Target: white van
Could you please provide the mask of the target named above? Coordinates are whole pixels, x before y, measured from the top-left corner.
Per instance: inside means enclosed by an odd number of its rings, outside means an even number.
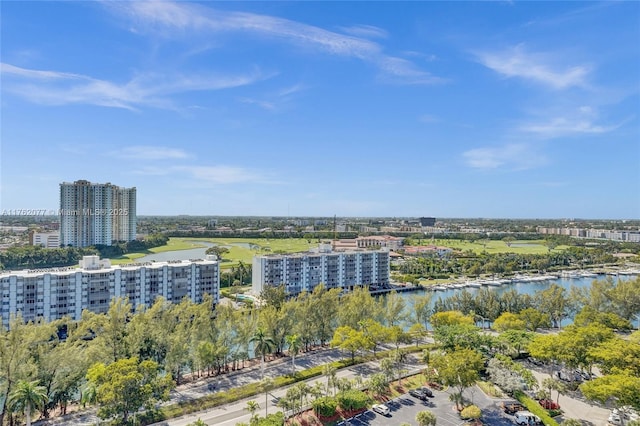
[[[541,424],[541,420],[539,417],[528,411],[520,411],[515,413],[514,418],[516,424],[523,426],[528,426],[537,425]]]

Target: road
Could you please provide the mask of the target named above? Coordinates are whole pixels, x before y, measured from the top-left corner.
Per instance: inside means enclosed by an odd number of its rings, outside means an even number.
[[[210,425],[234,425],[240,422],[248,422],[251,416],[245,409],[247,401],[254,400],[260,404],[259,414],[265,416],[265,395],[261,394],[254,397],[241,400],[227,405],[206,410],[186,416],[157,423],[156,426],[185,426],[199,419]],[[359,377],[365,378],[379,371],[379,361],[373,361],[367,363],[348,367],[337,372],[337,378],[343,378],[354,379]],[[274,400],[283,397],[290,386],[273,390],[266,399],[267,405],[267,412],[271,413],[280,410],[276,406]],[[421,365],[416,355],[409,355],[405,366],[412,374],[420,371]],[[275,366],[270,369],[265,369],[265,376],[274,377],[284,374],[281,368],[285,368],[285,373],[290,371],[291,363],[281,366]],[[327,351],[320,356],[326,360],[320,363],[315,359],[306,361],[310,364],[304,368],[328,362],[340,354]],[[316,381],[326,385],[326,377],[321,376],[305,381],[308,386],[313,386]],[[250,380],[245,376],[254,376],[254,381],[260,380],[259,369],[253,374],[243,374],[243,379],[247,384]],[[220,389],[226,389],[227,383],[222,379]]]

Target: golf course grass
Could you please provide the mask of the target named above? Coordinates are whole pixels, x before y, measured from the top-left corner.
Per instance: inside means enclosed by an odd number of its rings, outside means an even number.
[[[248,264],[252,263],[253,256],[260,254],[265,254],[282,252],[290,253],[307,251],[318,246],[318,241],[299,238],[281,239],[253,238],[211,238],[171,237],[167,245],[153,248],[143,252],[128,253],[120,257],[110,259],[112,264],[124,264],[134,262],[138,259],[149,254],[162,252],[184,250],[205,247],[208,245],[200,243],[212,243],[226,248],[230,251],[224,254],[221,264],[221,268],[224,269],[237,265],[241,262]]]
[[[207,242],[227,248],[229,252],[224,254],[220,268],[224,269],[236,266],[241,262],[248,264],[252,263],[253,256],[257,255],[275,253],[288,253],[303,252],[318,246],[318,240],[314,239],[294,238],[277,239],[259,238],[211,238],[171,237],[167,245],[150,249],[144,252],[129,253],[123,256],[111,259],[111,264],[124,264],[134,262],[138,259],[149,254],[207,247]],[[461,251],[471,250],[474,254],[479,254],[485,251],[490,254],[505,253],[528,254],[547,254],[549,250],[543,240],[513,241],[509,246],[502,240],[480,240],[473,242],[465,240],[449,239],[424,239],[419,242],[423,245],[433,245],[445,247]],[[565,249],[569,246],[557,246],[553,251],[560,251]]]
[[[527,254],[547,254],[549,251],[543,240],[530,240],[522,241],[518,240],[511,242],[510,247],[503,240],[480,240],[472,242],[471,241],[454,239],[428,239],[421,242],[424,246],[427,244],[450,248],[456,250],[465,251],[470,250],[476,254],[480,254],[484,251],[491,254],[504,253]],[[554,248],[555,251],[560,251],[569,247],[567,246],[559,246]]]

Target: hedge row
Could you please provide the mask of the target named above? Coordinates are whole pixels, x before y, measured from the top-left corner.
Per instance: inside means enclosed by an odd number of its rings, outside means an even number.
[[[531,412],[539,417],[545,426],[559,426],[557,422],[548,414],[547,410],[542,407],[537,401],[527,396],[521,391],[515,391],[514,394],[515,398],[522,404]]]

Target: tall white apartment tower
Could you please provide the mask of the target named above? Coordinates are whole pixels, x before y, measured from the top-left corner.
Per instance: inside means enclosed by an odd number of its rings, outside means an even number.
[[[111,245],[113,241],[130,241],[136,238],[136,188],[121,188],[110,183],[102,184],[92,183],[85,180],[80,180],[72,183],[64,182],[60,184],[60,243],[65,246],[69,245],[79,247],[83,247],[95,245]]]

